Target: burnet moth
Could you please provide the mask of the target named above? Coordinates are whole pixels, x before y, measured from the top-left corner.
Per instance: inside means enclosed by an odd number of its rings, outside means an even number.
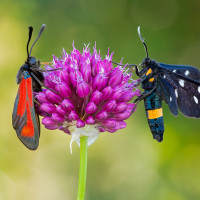
[[[27,59],[23,65],[20,68],[16,77],[17,81],[17,84],[19,84],[18,92],[15,101],[12,116],[12,123],[13,127],[16,131],[17,135],[20,140],[28,149],[32,150],[36,150],[39,144],[40,130],[40,126],[39,117],[35,110],[35,100],[33,96],[33,92],[38,92],[42,90],[42,86],[47,88],[43,83],[44,77],[42,73],[46,71],[40,68],[40,61],[35,58],[36,57],[31,56],[32,49],[44,30],[47,25],[43,24],[39,32],[38,36],[31,47],[30,52],[29,51],[29,43],[32,37],[33,27],[29,26],[29,35],[27,45]],[[48,70],[51,71],[53,70]]]
[[[149,125],[151,131],[154,139],[160,142],[163,140],[164,126],[162,107],[162,100],[169,106],[170,111],[174,116],[178,116],[178,110],[186,117],[196,118],[200,118],[200,71],[196,68],[192,66],[184,65],[173,65],[161,63],[150,59],[148,55],[147,47],[141,35],[140,31],[140,27],[138,27],[138,33],[141,40],[145,48],[146,53],[146,57],[141,64],[142,69],[140,72],[137,65],[133,65],[131,64],[126,66],[134,66],[136,73],[141,79],[136,85],[140,85],[144,91],[134,102],[137,103],[144,99],[144,104]],[[120,64],[113,62],[116,64],[120,65]]]

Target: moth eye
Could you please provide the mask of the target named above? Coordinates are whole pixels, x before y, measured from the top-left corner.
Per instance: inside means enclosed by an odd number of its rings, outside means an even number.
[[[36,65],[36,61],[37,62],[35,58],[33,57],[31,57],[29,61],[29,64],[32,65]]]
[[[178,92],[176,88],[175,90],[175,95],[177,99],[178,97]]]
[[[198,98],[195,96],[193,96],[195,103],[198,104]]]
[[[185,76],[188,76],[190,74],[189,70],[186,70],[185,72]]]
[[[184,86],[184,80],[180,79],[179,82],[179,83],[183,88]]]
[[[166,75],[163,75],[164,80],[166,77]]]
[[[177,70],[173,70],[174,74]]]

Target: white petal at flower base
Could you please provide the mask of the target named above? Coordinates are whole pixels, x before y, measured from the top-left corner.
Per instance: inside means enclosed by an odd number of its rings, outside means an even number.
[[[88,136],[88,146],[89,146],[95,142],[95,141],[98,137],[100,133],[98,129],[94,126],[96,125],[86,125],[85,127],[81,128],[77,128],[76,125],[72,125],[74,126],[70,126],[69,129],[70,132],[72,137],[70,143],[70,150],[72,154],[72,144],[75,140],[80,148],[80,137],[84,136]]]

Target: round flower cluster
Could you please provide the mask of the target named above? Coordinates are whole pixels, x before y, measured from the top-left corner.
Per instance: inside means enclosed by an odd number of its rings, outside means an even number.
[[[34,94],[40,106],[37,106],[37,112],[44,117],[42,120],[42,124],[44,124],[47,129],[58,129],[72,135],[72,143],[75,139],[79,143],[80,136],[89,136],[88,141],[88,145],[92,144],[96,139],[100,132],[115,132],[126,127],[126,123],[124,120],[128,119],[134,111],[136,107],[134,103],[127,103],[135,96],[140,96],[140,91],[134,85],[138,82],[131,79],[131,75],[125,67],[118,66],[114,68],[111,61],[113,54],[109,55],[109,50],[105,59],[101,59],[99,51],[99,54],[94,46],[92,54],[87,46],[84,47],[82,55],[73,45],[73,51],[68,55],[65,50],[63,50],[61,59],[53,56],[52,68],[51,66],[46,66],[46,70],[55,69],[59,69],[54,71],[44,73],[44,84],[53,91],[44,88],[41,92]]]

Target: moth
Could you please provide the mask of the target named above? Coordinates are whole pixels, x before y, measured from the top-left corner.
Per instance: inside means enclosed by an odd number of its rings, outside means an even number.
[[[44,77],[42,73],[48,71],[40,68],[41,64],[35,57],[31,56],[32,49],[35,44],[40,37],[46,26],[47,25],[43,24],[39,32],[38,36],[34,42],[31,47],[30,52],[29,51],[29,44],[32,36],[33,28],[31,25],[29,28],[29,35],[27,45],[27,58],[24,64],[20,68],[17,74],[16,78],[19,85],[18,91],[15,100],[12,116],[12,125],[16,132],[19,139],[28,149],[32,150],[36,150],[39,144],[40,130],[40,126],[39,117],[35,110],[35,103],[37,103],[33,96],[33,92],[38,92],[42,90],[42,86],[46,88],[52,90],[43,84]],[[48,70],[49,72],[53,70]]]
[[[145,48],[146,53],[146,57],[141,64],[142,69],[140,72],[137,65],[131,64],[126,66],[134,66],[136,74],[142,79],[136,84],[141,86],[144,92],[134,101],[136,104],[143,100],[145,108],[149,126],[154,139],[155,139],[159,142],[163,141],[164,126],[162,106],[162,100],[168,105],[170,111],[174,116],[178,116],[178,110],[186,117],[196,118],[200,118],[200,70],[192,66],[184,65],[175,65],[160,63],[155,60],[150,59],[148,55],[147,46],[142,37],[140,31],[140,27],[138,27],[138,33],[141,40]]]

